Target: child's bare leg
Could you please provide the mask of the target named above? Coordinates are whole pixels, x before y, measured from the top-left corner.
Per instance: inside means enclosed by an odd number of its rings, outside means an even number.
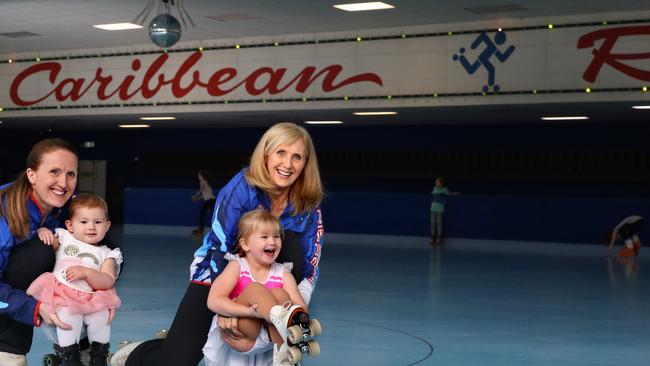
[[[249,306],[257,303],[257,312],[263,316],[265,320],[270,321],[270,311],[272,307],[279,304],[278,301],[269,289],[258,283],[252,283],[247,286],[237,299],[237,302]]]
[[[238,339],[234,339],[222,330],[221,331],[222,337],[227,344],[237,352],[248,352],[253,348],[259,335],[263,321],[261,319],[249,317],[238,318],[237,327],[240,332],[244,334],[244,338]],[[251,295],[244,295],[245,289],[240,296],[234,300],[238,303],[246,306],[250,306],[247,296]]]
[[[243,317],[238,319],[237,328],[250,340],[255,341],[259,335],[261,328],[262,322],[263,320],[257,318],[247,317]],[[250,306],[248,295],[245,295],[246,291],[245,289],[235,301],[240,304],[247,306]],[[247,288],[252,286],[254,284],[250,284]]]
[[[265,322],[270,340],[276,344],[281,344],[284,342],[281,336],[273,324],[269,322]],[[289,300],[290,300],[290,296],[284,289],[280,288],[275,288],[270,290],[271,294],[273,295],[276,300],[278,304],[282,304]]]

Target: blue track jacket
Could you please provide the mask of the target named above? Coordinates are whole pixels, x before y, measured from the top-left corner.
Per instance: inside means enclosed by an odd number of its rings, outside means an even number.
[[[26,203],[28,208],[30,232],[27,238],[23,239],[18,239],[14,238],[10,231],[5,217],[0,217],[0,315],[8,315],[15,320],[30,325],[38,325],[37,300],[29,296],[22,290],[13,289],[10,285],[4,282],[4,274],[12,248],[32,238],[36,235],[36,230],[41,227],[46,227],[52,231],[59,226],[59,218],[60,210],[54,210],[51,214],[46,217],[42,217],[41,210],[33,197],[30,197]],[[1,204],[5,207],[6,199],[3,199]],[[3,185],[0,189],[3,189],[9,185]]]

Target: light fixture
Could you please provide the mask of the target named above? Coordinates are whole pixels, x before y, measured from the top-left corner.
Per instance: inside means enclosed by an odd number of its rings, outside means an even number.
[[[361,3],[353,3],[334,5],[332,6],[338,9],[346,11],[365,11],[374,10],[391,9],[395,6],[382,2],[363,2]]]
[[[148,124],[121,124],[117,126],[121,128],[147,128],[151,126]]]
[[[542,120],[553,121],[576,120],[586,120],[590,118],[586,116],[550,116],[548,117],[541,117]]]
[[[112,23],[110,24],[101,24],[93,25],[93,27],[104,30],[113,31],[122,30],[137,29],[144,28],[140,25],[131,23]]]
[[[638,105],[636,106],[632,106],[633,109],[643,110],[648,109],[650,109],[650,105]]]
[[[147,121],[164,120],[175,120],[176,118],[177,117],[169,116],[154,116],[150,117],[142,117],[139,119]]]
[[[184,0],[148,0],[145,8],[136,17],[133,22],[140,24],[144,24],[145,20],[152,12],[154,8],[157,8],[156,16],[150,22],[148,28],[148,33],[152,42],[160,47],[167,48],[172,46],[177,43],[181,36],[181,22],[185,28],[187,28],[187,21],[195,28],[195,24],[185,9],[183,4]],[[180,21],[171,14],[175,6]]]
[[[365,116],[371,116],[390,115],[396,115],[399,113],[392,111],[378,111],[376,112],[353,112],[354,115]]]
[[[319,124],[323,125],[338,124],[343,124],[343,121],[337,121],[333,120],[329,121],[324,120],[322,121],[304,121],[305,124]]]

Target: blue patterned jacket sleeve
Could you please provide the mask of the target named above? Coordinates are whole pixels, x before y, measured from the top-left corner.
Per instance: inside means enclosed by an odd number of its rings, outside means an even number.
[[[244,177],[244,170],[236,175],[222,188],[217,196],[212,219],[211,230],[205,235],[201,246],[194,254],[195,258],[191,267],[191,281],[208,285],[212,282],[228,262],[223,258],[225,253],[233,249],[236,237],[238,221],[242,214],[256,208],[250,201],[249,196],[250,187]]]
[[[15,243],[15,241],[10,231],[5,218],[0,218],[0,315],[6,315],[22,323],[30,325],[34,325],[35,313],[37,301],[28,295],[24,291],[14,289],[8,284],[4,282],[4,273],[8,262],[8,258]]]
[[[312,212],[305,218],[306,222],[304,227],[300,236],[301,245],[305,256],[302,271],[302,277],[306,280],[313,286],[315,286],[320,274],[319,265],[323,240],[324,230],[321,209],[319,208]]]

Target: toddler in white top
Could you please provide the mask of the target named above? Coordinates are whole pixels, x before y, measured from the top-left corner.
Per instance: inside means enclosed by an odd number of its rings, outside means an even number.
[[[88,338],[91,343],[91,365],[106,365],[110,336],[110,325],[116,308],[120,307],[121,302],[115,291],[116,269],[122,262],[122,255],[119,249],[110,249],[100,243],[105,236],[110,226],[107,204],[101,197],[89,194],[82,194],[72,199],[69,209],[70,219],[65,221],[66,229],[57,229],[55,234],[44,227],[38,230],[39,237],[47,244],[53,245],[56,251],[56,261],[53,272],[47,272],[38,277],[28,288],[27,293],[54,310],[61,321],[69,325],[70,329],[57,328],[57,336],[64,364],[77,365],[80,357],[78,344],[83,326],[85,325]]]

